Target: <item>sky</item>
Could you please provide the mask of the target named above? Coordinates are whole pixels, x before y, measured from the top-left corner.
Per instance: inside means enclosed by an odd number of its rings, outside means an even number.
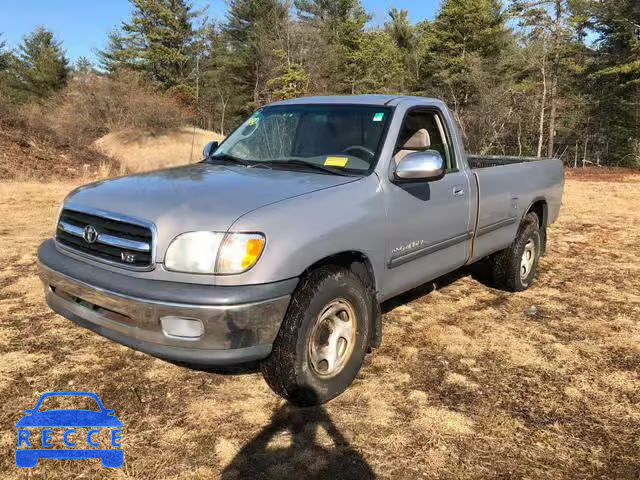
[[[128,0],[0,0],[0,27],[1,39],[5,40],[10,48],[15,48],[20,42],[23,36],[39,25],[43,25],[54,33],[57,39],[61,40],[69,58],[73,61],[84,55],[94,61],[96,51],[104,47],[108,33],[129,17],[131,9]],[[363,5],[373,17],[372,25],[380,25],[385,22],[388,11],[393,7],[408,10],[411,20],[415,22],[427,19],[433,19],[441,0],[362,0]],[[223,20],[226,13],[226,0],[194,0],[194,7],[205,8],[206,14],[212,19]]]

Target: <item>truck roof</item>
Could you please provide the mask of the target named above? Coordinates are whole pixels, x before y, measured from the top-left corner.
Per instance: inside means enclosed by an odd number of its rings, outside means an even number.
[[[440,105],[442,103],[439,99],[422,97],[399,95],[368,94],[366,95],[321,96],[301,97],[272,103],[271,105],[319,104],[350,104],[384,106],[394,106],[403,101],[408,100],[412,100],[417,103],[424,104]]]

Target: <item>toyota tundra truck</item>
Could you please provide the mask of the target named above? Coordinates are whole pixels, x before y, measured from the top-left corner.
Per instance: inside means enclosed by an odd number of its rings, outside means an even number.
[[[301,98],[274,103],[259,109],[220,144],[209,143],[200,163],[95,182],[71,191],[61,206],[54,238],[44,241],[38,252],[39,270],[49,308],[79,325],[128,347],[181,364],[213,367],[258,364],[268,385],[278,394],[300,405],[323,403],[340,394],[353,382],[367,353],[381,344],[383,330],[380,303],[424,283],[479,260],[497,288],[517,292],[531,287],[547,242],[547,227],[558,218],[564,182],[562,162],[554,159],[466,155],[453,114],[441,100],[402,96],[366,95]]]

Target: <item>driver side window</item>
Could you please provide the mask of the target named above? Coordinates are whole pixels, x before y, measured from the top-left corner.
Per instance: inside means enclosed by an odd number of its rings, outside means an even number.
[[[406,117],[398,138],[396,149],[395,161],[398,162],[410,153],[417,151],[435,150],[441,154],[445,162],[447,171],[456,169],[447,140],[442,121],[435,111],[423,110],[413,110],[408,113]]]

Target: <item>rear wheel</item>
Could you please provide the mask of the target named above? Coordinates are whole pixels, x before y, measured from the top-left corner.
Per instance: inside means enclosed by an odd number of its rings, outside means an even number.
[[[542,244],[538,216],[534,213],[528,213],[523,220],[513,243],[506,249],[496,254],[493,258],[492,272],[494,282],[497,287],[510,291],[522,291],[530,287],[536,277]]]
[[[326,266],[313,271],[304,279],[292,298],[289,309],[274,343],[271,356],[262,363],[261,368],[265,380],[276,393],[297,404],[304,406],[324,403],[343,392],[354,380],[364,360],[371,326],[371,301],[367,290],[359,278],[352,272],[339,266]]]

